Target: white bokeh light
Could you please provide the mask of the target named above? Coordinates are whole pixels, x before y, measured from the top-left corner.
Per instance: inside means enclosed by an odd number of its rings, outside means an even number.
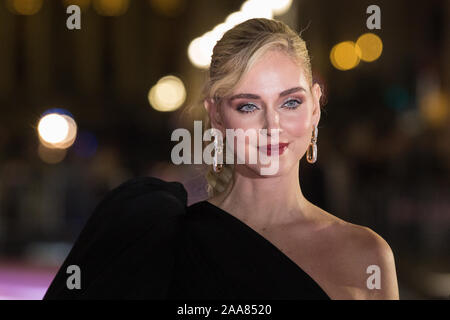
[[[66,119],[62,115],[56,114],[49,114],[41,118],[38,125],[38,130],[40,138],[44,141],[51,144],[59,143],[63,141],[67,138],[69,131],[69,125]]]
[[[242,5],[239,11],[233,12],[227,16],[224,22],[219,24],[211,30],[207,32],[203,35],[192,40],[188,48],[188,56],[192,64],[198,68],[207,69],[210,64],[214,46],[222,37],[224,33],[238,24],[253,18],[261,18],[272,19],[274,15],[282,15],[288,11],[292,4],[292,0],[247,0]]]

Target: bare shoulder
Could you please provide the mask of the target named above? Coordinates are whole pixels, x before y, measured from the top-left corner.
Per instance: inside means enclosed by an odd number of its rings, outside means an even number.
[[[321,209],[324,214],[323,216],[329,225],[328,231],[329,237],[327,242],[330,249],[331,261],[334,261],[336,273],[339,279],[334,282],[343,287],[345,293],[344,298],[365,299],[398,299],[398,288],[394,256],[391,248],[387,242],[379,235],[370,228],[350,223],[336,217]]]
[[[347,222],[339,225],[341,230],[338,233],[341,238],[341,243],[345,245],[340,251],[344,259],[348,261],[347,268],[349,276],[353,277],[351,285],[354,289],[354,297],[358,299],[398,299],[398,288],[394,256],[392,250],[387,242],[379,235],[368,227],[352,224]]]

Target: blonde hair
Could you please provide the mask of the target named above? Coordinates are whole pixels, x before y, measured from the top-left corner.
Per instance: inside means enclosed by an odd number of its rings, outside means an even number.
[[[239,81],[259,58],[269,50],[280,50],[287,54],[303,68],[310,86],[312,85],[312,74],[309,54],[304,40],[286,24],[280,21],[261,18],[254,18],[241,23],[226,32],[214,47],[209,70],[205,84],[203,88],[201,102],[208,98],[220,107],[224,97],[231,93]],[[234,171],[232,165],[224,164],[223,170],[218,174],[210,167],[206,175],[210,196],[224,191],[231,181]],[[206,130],[211,127],[208,116],[204,122]]]

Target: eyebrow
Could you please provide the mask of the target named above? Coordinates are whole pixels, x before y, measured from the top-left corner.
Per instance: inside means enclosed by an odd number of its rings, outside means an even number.
[[[227,100],[231,101],[235,99],[243,98],[252,99],[260,99],[261,97],[257,95],[249,93],[241,93],[232,96]],[[306,90],[302,87],[293,87],[295,88],[288,89],[284,91],[282,91],[279,95],[279,97],[282,97],[293,93],[298,91],[302,91],[306,92]]]

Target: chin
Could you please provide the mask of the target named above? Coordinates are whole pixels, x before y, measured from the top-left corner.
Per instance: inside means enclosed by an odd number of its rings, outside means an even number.
[[[245,167],[240,169],[253,175],[257,178],[262,178],[279,177],[285,175],[290,174],[297,165],[298,161],[296,163],[292,163],[292,161],[288,161],[288,159],[279,159],[276,163],[272,163],[269,165],[256,164],[252,165],[246,164],[248,165],[239,165]],[[267,173],[269,170],[269,174],[264,174],[264,169]]]

